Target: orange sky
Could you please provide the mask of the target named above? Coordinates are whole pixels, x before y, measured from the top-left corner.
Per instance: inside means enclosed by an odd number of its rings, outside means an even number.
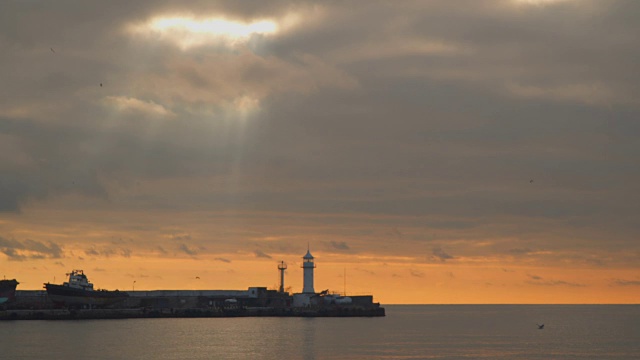
[[[640,296],[640,127],[638,22],[628,16],[640,12],[640,2],[587,0],[492,0],[457,2],[446,0],[387,2],[236,2],[211,0],[204,2],[139,1],[124,4],[0,2],[0,54],[0,105],[0,275],[20,280],[19,289],[40,289],[46,280],[60,282],[71,269],[83,269],[98,288],[147,289],[243,289],[250,286],[276,286],[278,261],[290,263],[286,282],[297,292],[302,288],[299,260],[309,246],[317,259],[316,290],[343,291],[346,268],[348,293],[370,293],[383,303],[637,303]]]
[[[392,304],[537,303],[637,303],[638,293],[634,286],[612,286],[611,280],[636,276],[636,269],[620,269],[606,270],[522,267],[511,264],[506,268],[496,264],[489,265],[447,264],[409,264],[375,261],[352,264],[327,258],[317,251],[316,255],[315,291],[327,289],[343,293],[344,289],[343,273],[346,268],[347,280],[346,289],[348,294],[358,295],[373,294],[376,301]],[[62,282],[69,269],[83,269],[98,288],[130,290],[134,287],[139,290],[174,289],[245,289],[251,286],[265,286],[274,289],[278,284],[277,262],[269,259],[252,261],[253,254],[246,254],[247,261],[238,255],[228,256],[230,264],[206,258],[193,259],[143,258],[135,256],[125,258],[117,256],[107,259],[88,259],[84,261],[64,260],[64,267],[49,260],[4,263],[0,270],[9,278],[17,278],[20,282],[18,289],[40,289],[43,282]],[[300,292],[302,287],[301,259],[290,258],[285,280],[286,286],[293,292]],[[531,276],[537,276],[542,280],[534,280]],[[563,283],[555,283],[559,277]]]

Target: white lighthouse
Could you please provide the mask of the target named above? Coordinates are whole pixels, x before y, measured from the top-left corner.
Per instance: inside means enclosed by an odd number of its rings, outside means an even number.
[[[303,293],[307,294],[311,293],[315,293],[314,288],[314,270],[315,266],[314,262],[314,258],[311,254],[309,248],[307,252],[303,259],[303,264],[302,266],[304,274],[303,275]]]

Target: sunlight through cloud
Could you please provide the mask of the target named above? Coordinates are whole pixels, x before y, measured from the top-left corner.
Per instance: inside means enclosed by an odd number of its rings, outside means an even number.
[[[165,117],[174,116],[175,114],[163,106],[152,101],[144,101],[136,98],[119,96],[108,96],[103,101],[104,104],[121,112],[134,112],[143,113],[152,116],[156,116]]]
[[[245,43],[254,35],[273,35],[281,30],[282,25],[290,24],[294,17],[286,16],[280,25],[276,21],[264,19],[248,23],[220,18],[214,18],[198,19],[190,17],[157,17],[141,25],[136,25],[130,29],[135,33],[140,33],[155,37],[175,43],[184,50],[194,47],[219,43],[229,46]]]

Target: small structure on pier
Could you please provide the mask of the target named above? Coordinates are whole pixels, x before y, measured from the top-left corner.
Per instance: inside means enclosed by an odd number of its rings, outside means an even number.
[[[284,277],[285,271],[287,268],[287,266],[285,262],[283,261],[282,260],[280,264],[278,264],[278,269],[280,272],[280,284],[279,291],[280,293],[284,293],[285,292],[284,281]]]

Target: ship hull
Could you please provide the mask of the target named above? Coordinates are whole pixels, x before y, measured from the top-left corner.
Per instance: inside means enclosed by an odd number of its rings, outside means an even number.
[[[19,283],[14,279],[12,280],[0,280],[0,304],[10,301],[15,299],[15,292],[16,288]]]
[[[113,304],[124,300],[130,296],[126,292],[114,291],[98,290],[92,291],[68,287],[68,286],[49,284],[44,284],[49,298],[52,302],[68,306],[79,305],[102,306]]]

